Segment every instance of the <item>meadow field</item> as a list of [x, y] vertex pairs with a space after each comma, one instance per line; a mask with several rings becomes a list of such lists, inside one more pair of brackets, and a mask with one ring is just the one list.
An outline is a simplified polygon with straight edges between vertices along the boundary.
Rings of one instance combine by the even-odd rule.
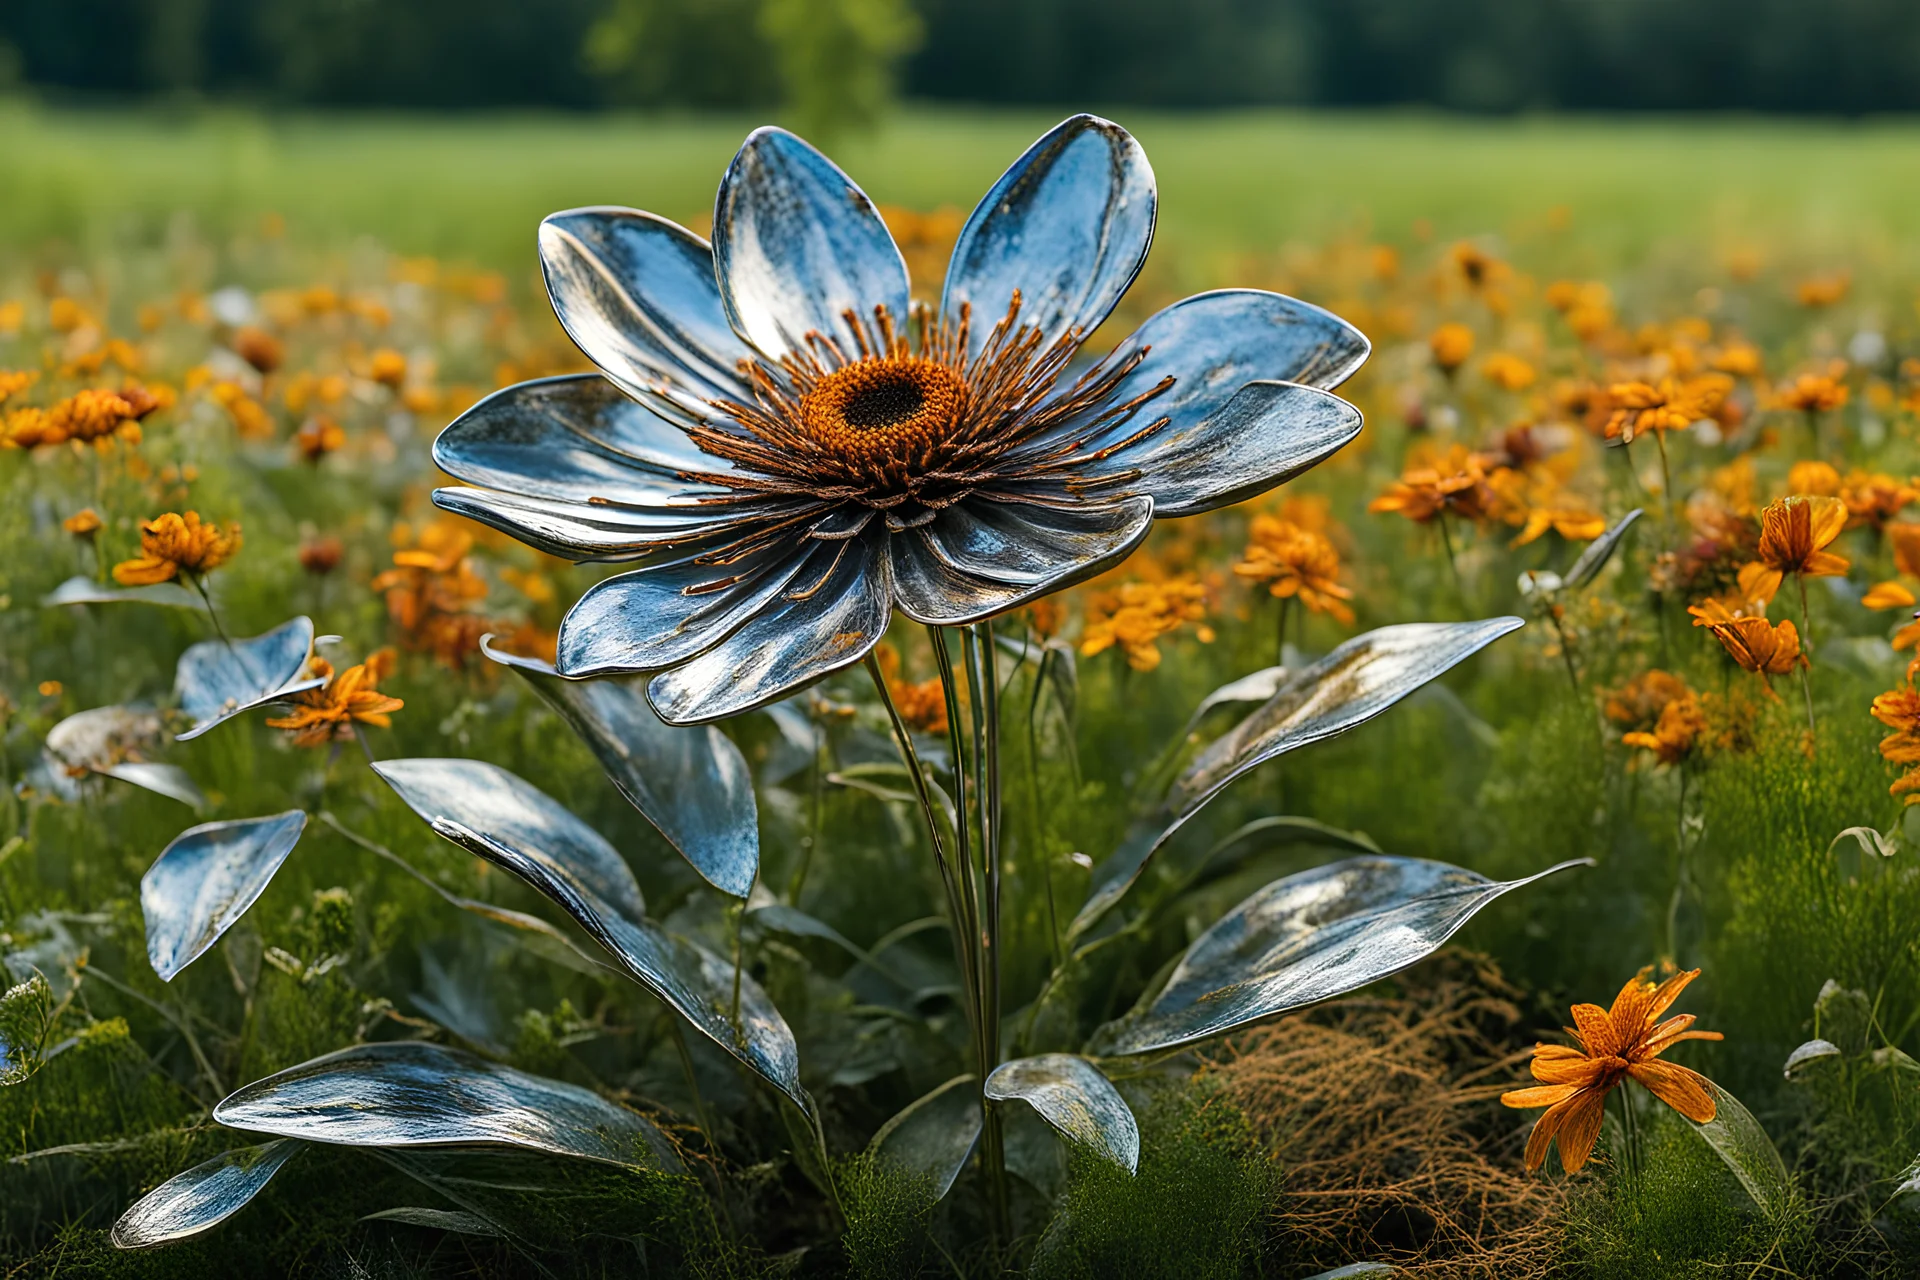
[[[0, 102], [0, 1020], [0, 1275], [847, 1275], [1603, 1277], [1903, 1277], [1920, 1268], [1920, 791], [1920, 146], [1912, 123], [1125, 112], [1159, 182], [1153, 256], [1089, 348], [1104, 353], [1160, 309], [1202, 289], [1267, 288], [1324, 308], [1367, 337], [1364, 365], [1284, 374], [1335, 392], [1365, 417], [1358, 437], [1271, 493], [1160, 524], [1124, 562], [978, 626], [925, 627], [897, 614], [873, 660], [706, 728], [661, 723], [630, 680], [558, 680], [566, 611], [618, 569], [435, 508], [435, 436], [502, 387], [589, 370], [543, 292], [535, 228], [556, 209], [625, 204], [710, 230], [715, 186], [755, 120], [718, 116], [274, 116], [207, 109], [77, 110]], [[972, 203], [1058, 114], [911, 109], [829, 151], [875, 200], [928, 301]], [[379, 1079], [302, 1105], [277, 1074], [341, 1051]], [[601, 865], [549, 875], [458, 805]], [[1333, 863], [1356, 875], [1453, 877], [1426, 892], [1314, 890]], [[1057, 1073], [980, 1111], [982, 1058]], [[1210, 1040], [1163, 1027], [1247, 1000]], [[368, 1063], [419, 1052], [406, 1096]]]

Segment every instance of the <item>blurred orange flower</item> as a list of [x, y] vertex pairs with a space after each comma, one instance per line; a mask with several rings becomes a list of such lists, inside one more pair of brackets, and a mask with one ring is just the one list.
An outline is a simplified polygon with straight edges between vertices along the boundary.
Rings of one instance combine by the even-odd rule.
[[378, 677], [371, 663], [356, 665], [336, 674], [325, 659], [309, 659], [309, 675], [328, 678], [326, 685], [291, 695], [295, 710], [290, 716], [267, 719], [267, 726], [288, 730], [295, 746], [321, 746], [338, 737], [351, 737], [354, 722], [385, 728], [391, 726], [391, 713], [404, 707], [402, 700], [378, 692]]
[[1192, 576], [1181, 576], [1158, 582], [1128, 582], [1114, 590], [1095, 593], [1088, 600], [1080, 652], [1090, 657], [1118, 644], [1133, 670], [1148, 671], [1157, 668], [1163, 658], [1156, 641], [1190, 622], [1203, 624], [1196, 627], [1196, 636], [1204, 643], [1215, 639], [1213, 630], [1201, 622], [1206, 617], [1205, 590]]
[[243, 543], [239, 524], [230, 522], [225, 531], [213, 523], [203, 523], [197, 512], [189, 510], [183, 514], [168, 512], [140, 525], [142, 556], [115, 564], [112, 576], [124, 586], [147, 585], [167, 581], [183, 573], [192, 576], [204, 575], [230, 560]]
[[1426, 523], [1447, 512], [1475, 521], [1486, 517], [1493, 498], [1482, 459], [1458, 443], [1443, 456], [1426, 460], [1417, 455], [1410, 460], [1402, 476], [1368, 506], [1375, 513], [1396, 512], [1417, 523]]
[[1253, 582], [1267, 582], [1269, 594], [1281, 599], [1298, 598], [1309, 610], [1331, 616], [1350, 626], [1356, 617], [1345, 602], [1353, 598], [1353, 591], [1340, 583], [1341, 565], [1337, 549], [1324, 535], [1277, 516], [1263, 513], [1254, 515], [1249, 530], [1249, 543], [1232, 572]]

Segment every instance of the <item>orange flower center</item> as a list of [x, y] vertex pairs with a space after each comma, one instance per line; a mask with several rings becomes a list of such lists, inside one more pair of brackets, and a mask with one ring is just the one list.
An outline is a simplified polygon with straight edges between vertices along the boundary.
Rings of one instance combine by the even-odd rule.
[[945, 365], [919, 356], [890, 355], [862, 358], [829, 373], [799, 398], [798, 415], [805, 432], [827, 452], [847, 462], [921, 461], [943, 441], [961, 416], [968, 396], [963, 377]]

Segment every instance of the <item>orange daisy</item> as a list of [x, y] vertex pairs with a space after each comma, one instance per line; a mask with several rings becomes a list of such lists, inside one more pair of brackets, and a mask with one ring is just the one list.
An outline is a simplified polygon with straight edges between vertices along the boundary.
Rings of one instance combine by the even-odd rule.
[[1530, 1070], [1540, 1085], [1507, 1092], [1500, 1099], [1505, 1106], [1524, 1109], [1547, 1106], [1529, 1137], [1524, 1153], [1529, 1172], [1543, 1165], [1549, 1144], [1557, 1138], [1563, 1170], [1571, 1175], [1586, 1162], [1599, 1135], [1605, 1100], [1612, 1090], [1630, 1077], [1693, 1122], [1709, 1123], [1718, 1111], [1714, 1087], [1705, 1077], [1685, 1067], [1659, 1060], [1662, 1053], [1683, 1040], [1722, 1040], [1721, 1033], [1692, 1030], [1693, 1014], [1659, 1020], [1700, 970], [1681, 972], [1657, 985], [1648, 980], [1649, 969], [1643, 969], [1625, 984], [1608, 1011], [1590, 1003], [1572, 1006], [1576, 1028], [1566, 1029], [1577, 1045], [1537, 1044]]
[[1741, 568], [1739, 578], [1744, 596], [1771, 601], [1787, 573], [1799, 576], [1843, 576], [1849, 569], [1848, 559], [1825, 550], [1844, 531], [1850, 515], [1846, 504], [1838, 498], [1796, 495], [1770, 503], [1762, 513], [1762, 528], [1755, 561]]

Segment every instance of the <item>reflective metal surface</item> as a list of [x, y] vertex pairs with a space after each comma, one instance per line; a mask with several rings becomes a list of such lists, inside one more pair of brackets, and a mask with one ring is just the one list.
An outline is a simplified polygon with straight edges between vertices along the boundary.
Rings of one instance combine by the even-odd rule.
[[46, 607], [86, 604], [117, 603], [142, 603], [192, 609], [200, 608], [203, 604], [194, 593], [175, 583], [168, 582], [133, 588], [118, 588], [84, 576], [75, 576], [64, 581], [40, 601]]
[[1785, 1062], [1782, 1075], [1791, 1080], [1798, 1071], [1814, 1061], [1837, 1059], [1843, 1056], [1841, 1048], [1830, 1041], [1816, 1038], [1803, 1043], [1794, 1049]]
[[169, 1179], [129, 1207], [112, 1228], [111, 1241], [120, 1249], [141, 1249], [174, 1242], [207, 1231], [247, 1205], [303, 1146], [300, 1142], [285, 1139], [228, 1151]]
[[1096, 868], [1088, 898], [1069, 926], [1069, 937], [1080, 936], [1123, 896], [1156, 851], [1210, 800], [1241, 775], [1278, 756], [1347, 731], [1376, 716], [1498, 638], [1525, 624], [1517, 617], [1502, 617], [1474, 622], [1406, 624], [1379, 629], [1348, 640], [1316, 663], [1288, 676], [1265, 703], [1205, 749], [1171, 787], [1163, 811], [1131, 825], [1119, 849]]
[[650, 1120], [580, 1087], [493, 1063], [464, 1052], [424, 1042], [404, 1041], [360, 1045], [324, 1055], [242, 1087], [214, 1107], [215, 1120], [236, 1129], [339, 1145], [389, 1147], [491, 1143], [645, 1169], [677, 1170], [680, 1164], [669, 1141]]
[[86, 799], [90, 776], [113, 777], [178, 801], [197, 810], [206, 806], [206, 798], [183, 768], [146, 758], [160, 747], [163, 727], [158, 713], [145, 706], [110, 706], [81, 711], [58, 722], [48, 732], [39, 761], [27, 779], [70, 804]]
[[315, 641], [312, 621], [302, 615], [262, 635], [232, 642], [217, 639], [198, 642], [182, 653], [175, 670], [175, 697], [192, 726], [176, 735], [178, 741], [188, 741], [243, 712], [325, 684], [325, 678], [306, 678], [307, 665]]
[[968, 1074], [953, 1078], [912, 1103], [885, 1123], [872, 1139], [869, 1148], [876, 1157], [930, 1183], [936, 1201], [946, 1195], [971, 1156], [983, 1127], [983, 1116], [975, 1090], [975, 1076]]
[[1099, 1052], [1115, 1054], [1149, 1053], [1198, 1042], [1276, 1015], [1342, 995], [1405, 968], [1437, 950], [1479, 910], [1503, 894], [1589, 860], [1564, 862], [1520, 881], [1496, 882], [1461, 867], [1420, 859], [1362, 855], [1277, 880], [1250, 896], [1192, 943], [1150, 1005], [1103, 1030], [1094, 1040]]
[[602, 207], [559, 212], [543, 220], [537, 237], [543, 274], [557, 318], [578, 347], [620, 386], [674, 421], [689, 425], [711, 415], [711, 399], [741, 400], [747, 390], [737, 375], [737, 363], [753, 353], [728, 324], [717, 284], [712, 250], [706, 241], [665, 218], [634, 210]]
[[141, 903], [146, 928], [148, 956], [157, 975], [168, 981], [214, 944], [254, 903], [296, 845], [305, 827], [306, 813], [294, 810], [268, 817], [208, 823], [188, 829], [169, 843], [141, 879]]
[[957, 320], [964, 305], [972, 306], [972, 351], [977, 354], [993, 324], [1006, 314], [1015, 290], [1022, 295], [1022, 321], [1038, 326], [1045, 346], [1074, 328], [1084, 337], [1098, 327], [1125, 293], [1147, 257], [1156, 221], [1156, 183], [1145, 153], [1127, 131], [1104, 119], [1083, 114], [1068, 118], [1033, 144], [986, 193], [960, 231], [949, 266], [941, 306], [949, 320]]
[[1628, 512], [1600, 537], [1591, 542], [1565, 574], [1563, 580], [1565, 586], [1577, 589], [1590, 583], [1606, 565], [1635, 521], [1642, 515], [1642, 510], [1637, 508]]
[[1133, 1173], [1137, 1171], [1140, 1143], [1139, 1131], [1132, 1112], [1110, 1081], [1087, 1059], [1067, 1054], [1047, 1054], [1003, 1063], [988, 1076], [984, 1093], [995, 1101], [1023, 1100], [1059, 1132]]
[[[797, 1049], [789, 1027], [755, 980], [697, 943], [669, 932], [640, 914], [624, 911], [596, 893], [580, 875], [545, 851], [516, 844], [507, 833], [484, 833], [458, 817], [420, 811], [437, 834], [515, 874], [560, 907], [613, 957], [621, 971], [681, 1013], [696, 1028], [811, 1113], [811, 1102], [798, 1079]], [[735, 988], [739, 992], [737, 1024], [730, 1016]]]
[[758, 811], [748, 764], [733, 742], [712, 726], [682, 727], [665, 724], [647, 702], [640, 680], [606, 679], [574, 681], [561, 678], [545, 662], [505, 654], [483, 641], [483, 651], [493, 660], [513, 667], [585, 742], [616, 787], [710, 884], [736, 897], [748, 896], [759, 868]]
[[850, 309], [870, 323], [876, 307], [885, 306], [903, 331], [910, 308], [906, 264], [871, 200], [837, 166], [808, 144], [785, 130], [763, 126], [748, 136], [723, 177], [715, 204], [713, 249], [721, 297], [733, 330], [772, 359], [804, 349], [809, 330], [851, 341], [842, 315]]
[[645, 915], [643, 895], [627, 863], [609, 842], [558, 802], [516, 775], [491, 763], [465, 759], [400, 759], [375, 762], [371, 768], [417, 813], [431, 825], [451, 821], [520, 850], [524, 855], [572, 877], [624, 914], [637, 918]]

